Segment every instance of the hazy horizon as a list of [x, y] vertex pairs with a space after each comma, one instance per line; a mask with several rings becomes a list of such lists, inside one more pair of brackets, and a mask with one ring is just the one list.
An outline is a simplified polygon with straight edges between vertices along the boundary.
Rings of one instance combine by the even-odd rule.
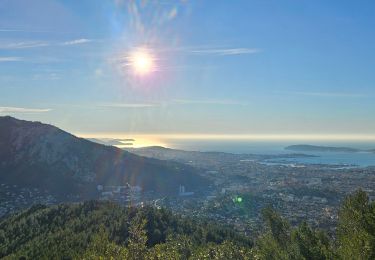
[[[325, 146], [351, 147], [361, 149], [374, 149], [375, 145], [375, 140], [371, 135], [366, 139], [358, 139], [358, 137], [352, 136], [300, 136], [296, 135], [280, 136], [270, 135], [272, 136], [256, 135], [249, 136], [243, 135], [203, 135], [165, 134], [161, 135], [143, 134], [138, 134], [111, 133], [107, 134], [77, 134], [78, 137], [90, 139], [109, 140], [117, 140], [126, 143], [126, 145], [114, 145], [121, 148], [137, 148], [151, 146], [160, 146], [170, 148], [186, 150], [234, 152], [247, 152], [255, 148], [259, 149], [258, 153], [261, 153], [264, 148], [276, 149], [280, 149], [290, 145], [303, 144]], [[127, 139], [134, 139], [130, 143]], [[257, 152], [255, 149], [253, 152]]]

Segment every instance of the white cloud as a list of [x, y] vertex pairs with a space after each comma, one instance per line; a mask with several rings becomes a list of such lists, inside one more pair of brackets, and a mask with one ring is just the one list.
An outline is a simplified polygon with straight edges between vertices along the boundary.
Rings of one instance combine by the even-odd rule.
[[0, 107], [0, 114], [11, 113], [42, 113], [51, 111], [51, 109], [43, 109], [31, 108], [13, 107]]
[[87, 43], [92, 41], [93, 40], [82, 38], [80, 39], [76, 39], [71, 41], [67, 41], [63, 43], [62, 44], [62, 45], [66, 45], [66, 46], [70, 45], [74, 45]]
[[153, 103], [111, 103], [109, 104], [104, 104], [100, 105], [100, 107], [117, 108], [146, 108], [159, 106], [161, 104]]
[[14, 42], [12, 43], [0, 44], [0, 49], [20, 49], [33, 48], [49, 46], [50, 44], [46, 42], [36, 41], [29, 41], [27, 42]]
[[81, 38], [82, 39], [77, 39], [60, 43], [56, 42], [36, 41], [32, 41], [12, 42], [6, 42], [0, 43], [0, 49], [23, 49], [34, 48], [50, 46], [56, 46], [60, 45], [65, 46], [82, 44], [87, 43], [93, 41], [91, 39]]
[[12, 62], [21, 61], [24, 59], [21, 57], [0, 57], [0, 62]]
[[253, 54], [261, 52], [261, 50], [260, 49], [252, 48], [224, 48], [220, 49], [201, 49], [191, 50], [192, 53], [197, 54], [201, 54], [216, 55], [221, 56], [234, 55]]
[[247, 103], [234, 100], [214, 100], [216, 99], [209, 100], [211, 99], [206, 100], [202, 100], [186, 99], [174, 99], [172, 102], [172, 103], [177, 104], [197, 104], [216, 105], [239, 105], [243, 106], [248, 104]]

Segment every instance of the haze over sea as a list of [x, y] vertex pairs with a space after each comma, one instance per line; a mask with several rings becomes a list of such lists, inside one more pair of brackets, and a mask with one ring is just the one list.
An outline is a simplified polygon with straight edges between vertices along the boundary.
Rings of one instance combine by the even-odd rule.
[[367, 149], [375, 149], [375, 141], [368, 142], [362, 141], [355, 142], [333, 141], [313, 141], [309, 140], [301, 141], [265, 141], [243, 140], [185, 140], [169, 140], [166, 142], [170, 148], [193, 151], [211, 151], [235, 153], [268, 154], [279, 154], [302, 153], [310, 155], [315, 155], [315, 157], [288, 158], [279, 160], [284, 162], [287, 161], [304, 164], [356, 165], [362, 167], [375, 166], [375, 153], [365, 152], [313, 152], [309, 151], [303, 152], [295, 152], [283, 149], [289, 145], [302, 144], [308, 144], [322, 146], [344, 147], [348, 147], [366, 150]]
[[[238, 154], [250, 154], [273, 155], [291, 154], [296, 153], [301, 154], [314, 155], [310, 157], [282, 158], [277, 161], [272, 159], [272, 162], [287, 163], [310, 164], [321, 164], [347, 166], [351, 167], [356, 166], [360, 167], [375, 166], [375, 141], [373, 137], [366, 139], [356, 139], [351, 136], [346, 140], [339, 136], [333, 140], [321, 137], [317, 138], [305, 139], [300, 136], [283, 138], [278, 139], [276, 136], [268, 136], [259, 138], [252, 136], [234, 136], [189, 135], [139, 135], [111, 133], [106, 135], [86, 134], [79, 134], [80, 137], [113, 140], [118, 140], [125, 145], [115, 145], [121, 148], [135, 148], [153, 146], [160, 146], [175, 149], [189, 151], [212, 152], [224, 152]], [[285, 147], [293, 145], [303, 145], [307, 145], [335, 147], [344, 147], [357, 149], [362, 151], [356, 152], [336, 152], [298, 151], [286, 150]], [[124, 140], [131, 140], [130, 143]]]

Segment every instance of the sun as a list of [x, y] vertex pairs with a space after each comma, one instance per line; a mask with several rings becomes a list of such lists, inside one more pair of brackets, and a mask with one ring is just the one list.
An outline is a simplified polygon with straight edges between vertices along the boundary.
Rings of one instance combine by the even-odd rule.
[[155, 71], [155, 58], [152, 53], [149, 49], [140, 48], [130, 53], [129, 58], [129, 64], [130, 66], [133, 70], [135, 74], [140, 75], [146, 75], [151, 73], [151, 72]]

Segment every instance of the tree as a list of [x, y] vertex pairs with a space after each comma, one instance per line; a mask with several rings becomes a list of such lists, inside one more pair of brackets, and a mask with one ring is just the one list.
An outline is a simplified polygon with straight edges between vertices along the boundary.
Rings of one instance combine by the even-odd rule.
[[145, 229], [146, 223], [147, 223], [146, 219], [142, 218], [141, 214], [137, 213], [133, 218], [130, 223], [129, 231], [128, 246], [128, 255], [129, 259], [136, 260], [142, 260], [147, 258], [145, 258], [147, 251], [147, 246], [146, 248], [147, 239], [147, 235]]
[[308, 226], [306, 222], [303, 222], [299, 227], [292, 231], [291, 237], [292, 243], [299, 255], [303, 256], [305, 260], [333, 259], [334, 257], [333, 250], [331, 245], [329, 239], [325, 233], [321, 231], [317, 231]]
[[171, 260], [173, 259], [186, 260], [190, 258], [192, 247], [192, 242], [190, 238], [186, 236], [183, 235], [179, 236], [168, 236], [166, 243], [157, 244], [150, 250], [148, 254], [147, 259], [158, 260]]
[[335, 255], [331, 244], [327, 236], [324, 232], [315, 230], [308, 226], [306, 222], [304, 222], [297, 227], [292, 229], [287, 221], [283, 219], [271, 208], [265, 208], [262, 213], [268, 230], [257, 240], [256, 256], [261, 259], [283, 259], [287, 260], [292, 259], [320, 260], [327, 259], [334, 259]]
[[264, 234], [258, 238], [257, 242], [257, 246], [255, 251], [256, 259], [262, 259], [271, 260], [275, 259], [280, 260], [290, 260], [289, 255], [287, 251], [280, 247], [280, 246], [274, 238], [272, 234], [273, 233], [267, 232], [268, 233]]
[[339, 243], [339, 253], [342, 258], [347, 259], [375, 259], [375, 235], [374, 231], [375, 227], [375, 211], [374, 203], [370, 203], [367, 195], [364, 191], [360, 190], [346, 198], [339, 213], [338, 235]]
[[290, 241], [290, 235], [289, 237], [290, 230], [290, 226], [288, 222], [282, 218], [281, 217], [273, 208], [269, 207], [268, 207], [264, 209], [263, 208], [262, 215], [264, 220], [266, 224], [268, 231], [271, 232], [272, 236], [280, 247], [284, 249], [287, 247]]
[[105, 230], [104, 226], [101, 226], [98, 233], [93, 237], [86, 251], [81, 259], [89, 260], [104, 259], [127, 259], [128, 252], [125, 247], [119, 246], [114, 243], [109, 241], [108, 234]]
[[191, 258], [193, 260], [212, 260], [210, 259], [219, 260], [235, 259], [238, 260], [246, 260], [255, 259], [255, 258], [252, 252], [249, 248], [241, 247], [232, 243], [233, 242], [226, 241], [219, 245], [211, 243], [204, 246], [199, 247], [193, 254]]

